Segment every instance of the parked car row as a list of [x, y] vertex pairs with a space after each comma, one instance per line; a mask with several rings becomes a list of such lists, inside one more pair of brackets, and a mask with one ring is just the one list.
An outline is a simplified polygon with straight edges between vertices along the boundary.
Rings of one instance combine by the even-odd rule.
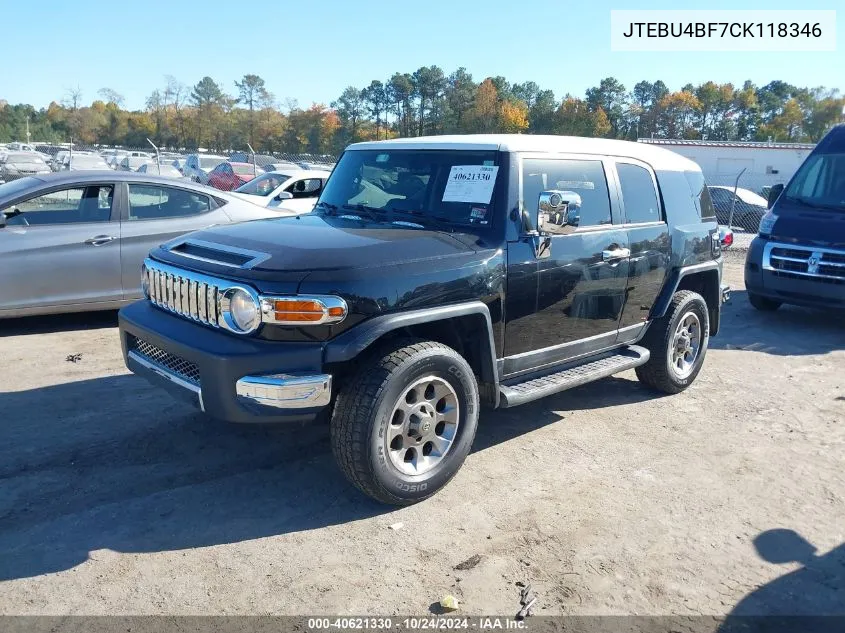
[[176, 180], [148, 173], [113, 171], [79, 171], [31, 175], [0, 185], [0, 318], [28, 315], [116, 308], [142, 296], [137, 276], [143, 259], [152, 248], [182, 234], [216, 225], [280, 216], [278, 212], [260, 207], [235, 196], [184, 180]]

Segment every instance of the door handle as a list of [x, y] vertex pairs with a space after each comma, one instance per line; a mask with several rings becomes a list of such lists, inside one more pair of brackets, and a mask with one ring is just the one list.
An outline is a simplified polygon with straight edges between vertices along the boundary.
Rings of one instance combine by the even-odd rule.
[[113, 236], [103, 235], [99, 235], [85, 240], [84, 243], [90, 245], [97, 246], [105, 244], [114, 241], [116, 238]]
[[602, 250], [602, 257], [603, 261], [612, 261], [616, 260], [623, 259], [630, 257], [630, 249], [624, 248], [616, 248], [618, 249], [606, 250]]

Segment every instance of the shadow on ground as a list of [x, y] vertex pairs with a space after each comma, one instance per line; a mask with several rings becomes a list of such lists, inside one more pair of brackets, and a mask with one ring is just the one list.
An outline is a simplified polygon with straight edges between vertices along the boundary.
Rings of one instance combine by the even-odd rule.
[[726, 350], [746, 350], [778, 355], [820, 354], [845, 349], [845, 313], [841, 312], [816, 310], [792, 306], [783, 306], [775, 312], [759, 312], [750, 305], [745, 290], [732, 292], [730, 302], [723, 307], [720, 333], [710, 341], [711, 348]]
[[[0, 433], [0, 581], [69, 569], [85, 560], [89, 552], [104, 548], [128, 552], [154, 552], [228, 543], [344, 523], [392, 511], [364, 497], [347, 483], [332, 460], [326, 426], [240, 426], [214, 422], [132, 374], [101, 378], [0, 395], [5, 418]], [[590, 385], [511, 412], [483, 411], [474, 451], [481, 451], [561, 419], [553, 410], [626, 404], [656, 397], [633, 381], [613, 378], [600, 386]]]
[[106, 311], [74, 313], [59, 315], [48, 315], [0, 320], [0, 337], [16, 336], [56, 332], [62, 332], [117, 327], [118, 323], [117, 310]]
[[822, 555], [817, 554], [817, 548], [793, 531], [786, 529], [774, 529], [758, 534], [753, 543], [760, 557], [772, 565], [799, 564], [799, 568], [785, 574], [751, 592], [736, 605], [724, 622], [720, 630], [724, 632], [785, 631], [826, 631], [841, 630], [845, 608], [845, 543]]

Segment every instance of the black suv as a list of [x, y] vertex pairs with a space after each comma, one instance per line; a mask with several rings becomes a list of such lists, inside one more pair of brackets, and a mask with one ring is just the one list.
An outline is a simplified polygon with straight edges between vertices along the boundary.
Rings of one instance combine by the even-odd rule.
[[783, 303], [825, 308], [845, 308], [845, 124], [833, 128], [814, 149], [787, 185], [776, 185], [769, 191], [769, 211], [760, 222], [758, 235], [752, 242], [746, 259], [745, 283], [750, 303], [757, 309], [766, 311], [777, 310]]
[[121, 339], [128, 368], [190, 399], [210, 415], [233, 422], [330, 420], [333, 453], [347, 477], [365, 493], [385, 503], [406, 504], [426, 498], [446, 484], [463, 463], [475, 436], [481, 406], [508, 408], [633, 368], [646, 385], [674, 394], [688, 387], [700, 372], [710, 337], [718, 331], [723, 294], [721, 245], [714, 210], [699, 167], [683, 157], [650, 145], [584, 138], [483, 135], [405, 139], [352, 145], [343, 153], [312, 214], [212, 228], [173, 241], [151, 252], [142, 270], [144, 299], [120, 312]]

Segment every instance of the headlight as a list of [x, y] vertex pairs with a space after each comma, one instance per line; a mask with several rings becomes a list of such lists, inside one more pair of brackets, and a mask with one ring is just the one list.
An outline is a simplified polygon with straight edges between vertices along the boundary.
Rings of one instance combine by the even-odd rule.
[[767, 212], [761, 219], [759, 226], [758, 233], [762, 236], [770, 236], [774, 225], [777, 219], [777, 215], [768, 210]]
[[220, 300], [221, 314], [227, 328], [236, 333], [246, 334], [255, 331], [261, 323], [260, 305], [257, 296], [243, 288], [234, 287], [225, 290]]

